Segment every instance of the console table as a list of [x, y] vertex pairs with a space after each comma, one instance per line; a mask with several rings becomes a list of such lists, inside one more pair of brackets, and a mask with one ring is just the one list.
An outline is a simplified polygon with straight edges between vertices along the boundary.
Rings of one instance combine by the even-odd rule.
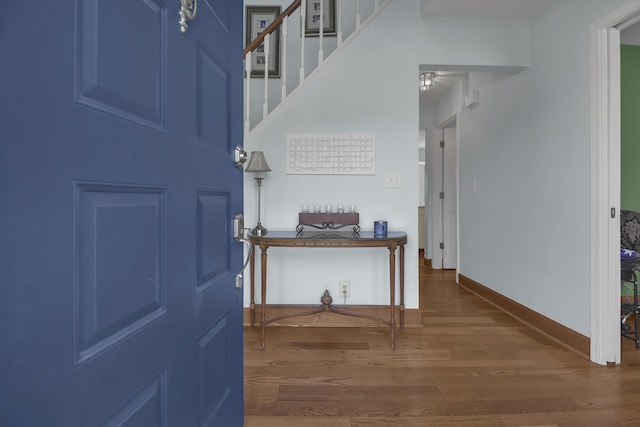
[[[407, 235], [403, 232], [389, 232], [384, 236], [377, 236], [371, 231], [362, 231], [356, 232], [327, 230], [323, 231], [302, 232], [298, 231], [269, 231], [267, 235], [259, 236], [249, 233], [247, 239], [253, 246], [251, 253], [250, 284], [251, 288], [250, 317], [252, 327], [255, 323], [255, 248], [259, 247], [261, 251], [261, 299], [260, 306], [261, 348], [265, 349], [265, 331], [268, 324], [284, 318], [299, 316], [328, 311], [353, 316], [369, 318], [386, 325], [390, 328], [391, 342], [391, 348], [395, 350], [395, 340], [396, 324], [395, 315], [396, 249], [399, 248], [399, 288], [400, 302], [399, 306], [400, 328], [404, 328], [404, 246], [407, 242]], [[354, 248], [371, 247], [383, 247], [389, 249], [389, 319], [366, 314], [349, 312], [331, 305], [331, 298], [326, 291], [321, 300], [322, 305], [309, 311], [298, 312], [267, 318], [266, 313], [267, 277], [267, 251], [269, 247], [315, 248], [326, 247]]]

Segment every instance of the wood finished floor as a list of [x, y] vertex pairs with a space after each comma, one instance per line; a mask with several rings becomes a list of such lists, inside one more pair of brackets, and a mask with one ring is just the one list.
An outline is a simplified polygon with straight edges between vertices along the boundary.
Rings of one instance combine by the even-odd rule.
[[396, 350], [390, 350], [388, 328], [307, 328], [273, 327], [267, 330], [267, 348], [259, 351], [259, 328], [245, 328], [245, 427], [281, 427], [461, 426], [490, 427], [537, 426], [541, 427], [640, 426], [640, 353], [629, 340], [623, 340], [623, 364], [600, 366], [589, 362], [501, 312], [455, 284], [453, 272], [422, 269], [420, 276], [420, 303], [424, 328], [399, 329]]

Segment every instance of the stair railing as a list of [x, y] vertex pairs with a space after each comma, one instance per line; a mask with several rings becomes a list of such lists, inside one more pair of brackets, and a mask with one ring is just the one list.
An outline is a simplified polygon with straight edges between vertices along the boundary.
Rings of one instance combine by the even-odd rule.
[[[330, 0], [327, 4], [334, 10], [325, 11], [325, 0], [295, 0], [278, 16], [253, 40], [244, 48], [245, 66], [245, 111], [244, 132], [246, 136], [255, 131], [259, 125], [275, 114], [330, 59], [363, 29], [381, 9], [392, 0], [332, 0], [336, 4], [334, 9]], [[276, 31], [281, 31], [281, 44], [279, 90], [277, 78], [269, 77], [269, 67], [271, 56], [276, 53], [271, 51], [270, 42]], [[297, 82], [288, 80], [288, 46], [299, 42], [299, 57], [300, 63]], [[252, 78], [253, 56], [258, 47], [262, 47], [261, 55], [264, 55], [264, 73], [259, 77], [262, 81], [262, 96], [258, 95], [252, 97], [252, 89], [259, 89], [258, 79]], [[318, 26], [317, 37], [308, 37], [306, 25], [308, 14], [312, 22], [317, 22]], [[325, 34], [325, 14], [335, 21], [335, 27], [331, 34]], [[290, 21], [295, 22], [294, 33], [299, 30], [300, 40], [289, 39]], [[307, 44], [310, 49], [317, 49], [317, 60], [307, 58]], [[307, 4], [320, 9], [308, 11]], [[354, 17], [352, 21], [346, 22], [344, 16]], [[262, 101], [262, 115], [258, 106]], [[362, 16], [367, 16], [363, 22]]]

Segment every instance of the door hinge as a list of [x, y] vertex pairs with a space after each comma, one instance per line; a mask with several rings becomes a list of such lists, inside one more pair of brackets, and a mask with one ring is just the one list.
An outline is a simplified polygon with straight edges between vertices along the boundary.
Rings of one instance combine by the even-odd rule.
[[441, 141], [440, 142], [440, 147], [443, 148], [445, 147], [445, 141], [443, 140]]
[[612, 207], [611, 210], [611, 218], [616, 218], [616, 211], [615, 207]]
[[440, 246], [440, 249], [444, 249], [444, 247], [445, 247], [443, 242], [441, 242], [439, 246]]
[[440, 199], [444, 199], [445, 195], [444, 192], [440, 192], [439, 197]]

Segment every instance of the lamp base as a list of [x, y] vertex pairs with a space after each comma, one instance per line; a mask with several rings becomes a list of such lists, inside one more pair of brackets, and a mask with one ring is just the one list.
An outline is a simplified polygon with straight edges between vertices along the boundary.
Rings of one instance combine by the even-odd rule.
[[262, 223], [258, 223], [250, 232], [255, 236], [263, 236], [267, 234], [267, 229], [260, 224]]

